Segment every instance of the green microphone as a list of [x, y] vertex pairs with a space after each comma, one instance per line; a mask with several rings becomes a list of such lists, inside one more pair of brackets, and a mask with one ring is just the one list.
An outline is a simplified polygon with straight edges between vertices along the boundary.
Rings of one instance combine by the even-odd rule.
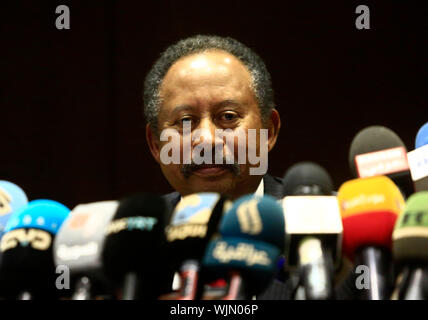
[[404, 212], [399, 218], [396, 223], [393, 234], [393, 251], [394, 259], [402, 270], [403, 277], [399, 289], [398, 298], [406, 300], [424, 300], [428, 298], [428, 250], [426, 249], [428, 246], [428, 191], [424, 191], [413, 194], [406, 203]]

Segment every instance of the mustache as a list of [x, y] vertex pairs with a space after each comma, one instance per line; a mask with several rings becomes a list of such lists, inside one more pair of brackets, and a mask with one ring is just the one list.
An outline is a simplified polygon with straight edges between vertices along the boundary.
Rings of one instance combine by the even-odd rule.
[[[207, 165], [206, 163], [198, 164], [194, 163], [192, 159], [192, 161], [190, 164], [183, 164], [181, 168], [181, 172], [185, 178], [189, 178], [193, 172], [194, 171]], [[212, 164], [225, 166], [224, 167], [232, 172], [235, 176], [239, 176], [240, 172], [240, 168], [237, 161], [235, 159], [233, 164], [227, 164], [225, 159], [223, 159], [223, 162], [219, 164], [213, 162]]]

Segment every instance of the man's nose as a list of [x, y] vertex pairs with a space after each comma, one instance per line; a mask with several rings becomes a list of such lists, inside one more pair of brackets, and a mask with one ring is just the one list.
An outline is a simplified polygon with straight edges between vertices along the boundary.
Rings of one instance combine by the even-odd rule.
[[209, 144], [212, 148], [215, 148], [215, 145], [218, 144], [223, 145], [223, 139], [219, 139], [216, 135], [216, 129], [218, 129], [214, 122], [210, 119], [208, 118], [204, 118], [200, 120], [199, 124], [194, 133], [196, 136], [194, 142], [194, 146], [195, 146], [201, 143], [205, 144]]

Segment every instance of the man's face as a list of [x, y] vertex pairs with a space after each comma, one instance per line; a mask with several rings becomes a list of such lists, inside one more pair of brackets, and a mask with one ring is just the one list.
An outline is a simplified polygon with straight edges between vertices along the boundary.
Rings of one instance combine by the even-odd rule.
[[[215, 129], [230, 129], [236, 132], [239, 128], [247, 137], [248, 129], [256, 129], [257, 135], [256, 144], [249, 147], [255, 148], [258, 156], [260, 148], [259, 132], [263, 125], [257, 101], [251, 86], [251, 79], [249, 71], [237, 58], [223, 51], [212, 50], [207, 52], [192, 55], [182, 58], [172, 65], [163, 80], [160, 90], [162, 101], [158, 119], [158, 135], [154, 133], [148, 124], [147, 129], [147, 138], [152, 154], [160, 165], [163, 173], [173, 188], [183, 195], [199, 192], [216, 192], [223, 193], [233, 198], [255, 191], [261, 181], [262, 175], [250, 175], [249, 168], [259, 166], [249, 163], [248, 158], [244, 164], [228, 165], [214, 164], [214, 144], [220, 144], [225, 148], [224, 140], [219, 141], [215, 136]], [[194, 166], [186, 166], [181, 156], [180, 164], [164, 164], [160, 155], [160, 150], [169, 142], [158, 139], [163, 129], [174, 129], [179, 133], [180, 139], [179, 148], [182, 156], [183, 148], [184, 124], [191, 125], [192, 134], [197, 129], [201, 129], [211, 133], [212, 140], [204, 140], [212, 146], [213, 164], [209, 164]], [[278, 114], [275, 109], [267, 127], [269, 129], [268, 150], [272, 148], [275, 143], [280, 124]], [[191, 142], [192, 150], [205, 139], [197, 139]], [[235, 140], [234, 153], [236, 159], [238, 154], [237, 138]]]

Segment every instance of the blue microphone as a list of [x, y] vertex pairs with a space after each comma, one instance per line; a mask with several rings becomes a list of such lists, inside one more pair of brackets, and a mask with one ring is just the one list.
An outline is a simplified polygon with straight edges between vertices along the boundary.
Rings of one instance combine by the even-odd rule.
[[419, 148], [425, 145], [428, 145], [428, 122], [427, 122], [420, 128], [417, 134], [415, 141], [415, 149]]
[[285, 245], [285, 222], [283, 210], [280, 204], [272, 196], [266, 195], [262, 197], [253, 195], [245, 195], [236, 200], [231, 208], [224, 216], [220, 225], [220, 233], [224, 238], [229, 236], [246, 238], [252, 240], [261, 241], [269, 243], [284, 251]]
[[225, 214], [220, 224], [219, 237], [211, 241], [204, 256], [203, 266], [217, 273], [219, 277], [226, 277], [229, 281], [226, 295], [222, 299], [227, 300], [249, 299], [265, 290], [273, 278], [280, 258], [285, 248], [285, 222], [282, 208], [273, 197], [267, 196], [262, 197], [251, 195], [246, 195], [236, 200], [230, 209]]
[[262, 292], [267, 286], [273, 278], [278, 260], [280, 256], [280, 250], [276, 247], [266, 242], [237, 237], [221, 237], [210, 242], [203, 261], [203, 266], [215, 272], [220, 277], [228, 278], [229, 282], [223, 300], [250, 300], [255, 295]]
[[428, 122], [419, 129], [415, 141], [415, 150], [408, 152], [407, 156], [409, 164], [411, 175], [414, 185], [416, 192], [424, 191], [428, 191]]
[[0, 242], [0, 251], [2, 255], [0, 273], [2, 280], [2, 291], [4, 297], [8, 299], [14, 299], [16, 298], [24, 300], [33, 299], [50, 299], [57, 298], [60, 292], [56, 288], [56, 279], [58, 275], [55, 272], [55, 266], [53, 256], [53, 239], [70, 211], [67, 207], [60, 203], [52, 200], [41, 199], [32, 201], [20, 209], [11, 216], [6, 226], [4, 234]]
[[1, 238], [7, 223], [12, 214], [20, 208], [28, 204], [28, 199], [24, 191], [20, 187], [13, 183], [5, 180], [0, 180], [0, 238]]

